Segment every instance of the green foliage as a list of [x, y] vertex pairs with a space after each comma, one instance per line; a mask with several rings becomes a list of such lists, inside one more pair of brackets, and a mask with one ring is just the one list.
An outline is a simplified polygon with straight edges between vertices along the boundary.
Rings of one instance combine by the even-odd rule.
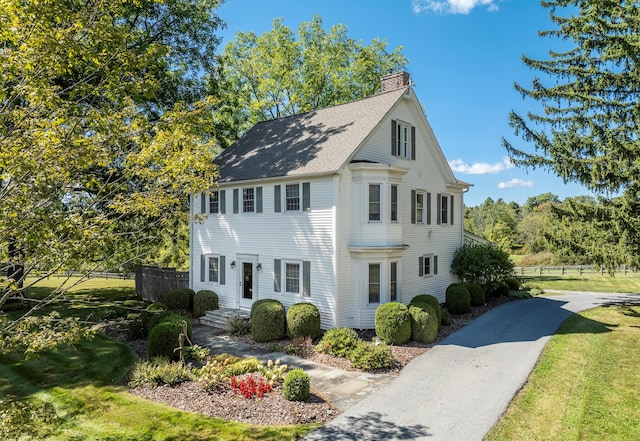
[[446, 291], [446, 306], [448, 311], [453, 314], [463, 314], [470, 311], [471, 303], [471, 297], [469, 291], [465, 285], [457, 283], [458, 284], [451, 284]]
[[524, 299], [531, 298], [532, 294], [527, 290], [518, 290], [516, 291], [510, 291], [508, 295], [511, 298], [520, 299]]
[[272, 386], [278, 383], [282, 383], [284, 379], [288, 367], [286, 364], [282, 364], [278, 358], [276, 361], [268, 360], [267, 365], [261, 364], [258, 367], [258, 371], [267, 382]]
[[347, 36], [347, 26], [341, 24], [334, 26], [327, 32], [323, 27], [322, 19], [317, 15], [309, 22], [303, 22], [299, 25], [297, 35], [279, 19], [275, 19], [271, 30], [260, 35], [239, 32], [225, 48], [221, 56], [221, 67], [219, 87], [228, 116], [230, 141], [235, 140], [239, 135], [257, 122], [296, 114], [347, 102], [379, 93], [380, 77], [388, 72], [402, 70], [407, 62], [399, 47], [388, 53], [384, 39], [374, 39], [368, 46]]
[[465, 244], [455, 252], [451, 267], [452, 273], [456, 275], [465, 283], [475, 283], [483, 286], [488, 285], [504, 279], [512, 276], [514, 266], [506, 252], [492, 245], [478, 244]]
[[370, 371], [389, 368], [394, 365], [394, 360], [391, 348], [384, 343], [376, 344], [360, 340], [356, 346], [355, 349], [350, 352], [348, 357], [354, 367], [365, 370]]
[[207, 391], [220, 390], [225, 387], [229, 379], [233, 376], [237, 376], [255, 372], [258, 372], [262, 365], [260, 361], [255, 358], [243, 358], [228, 354], [219, 354], [208, 361], [198, 372], [198, 380]]
[[442, 325], [447, 326], [451, 325], [451, 318], [449, 312], [446, 308], [442, 308]]
[[439, 325], [441, 322], [441, 306], [439, 300], [435, 296], [427, 294], [422, 294], [414, 297], [410, 302], [409, 306], [420, 303], [425, 303], [431, 306], [436, 313]]
[[492, 287], [492, 289], [490, 293], [491, 296], [498, 297], [503, 297], [508, 296], [510, 289], [509, 290], [509, 285], [504, 281], [500, 281]]
[[297, 337], [310, 337], [313, 339], [317, 338], [321, 333], [321, 321], [320, 314], [316, 306], [310, 303], [298, 303], [289, 307], [286, 318], [287, 330], [287, 334], [290, 339], [293, 339]]
[[290, 401], [306, 401], [310, 395], [310, 380], [308, 374], [299, 368], [291, 370], [284, 379], [283, 388], [283, 394], [284, 398]]
[[484, 305], [486, 301], [486, 297], [485, 290], [479, 285], [475, 283], [467, 283], [466, 286], [470, 294], [471, 304], [473, 306], [479, 306]]
[[190, 296], [188, 291], [184, 289], [176, 289], [171, 291], [170, 291], [164, 295], [164, 302], [170, 310], [177, 311], [187, 311], [191, 309], [189, 307], [190, 303]]
[[9, 396], [3, 396], [0, 400], [0, 439], [11, 440], [16, 440], [25, 439], [27, 436], [32, 439], [36, 439], [44, 434], [48, 435], [52, 433], [52, 428], [63, 422], [63, 418], [59, 416], [53, 404], [42, 401], [24, 400]]
[[231, 335], [238, 336], [245, 335], [251, 332], [251, 325], [249, 321], [239, 315], [231, 315], [228, 320], [226, 329]]
[[376, 310], [375, 315], [375, 327], [376, 335], [384, 342], [388, 344], [403, 344], [411, 338], [411, 320], [407, 306], [397, 302], [390, 302], [379, 305]]
[[175, 363], [171, 362], [165, 358], [156, 357], [147, 362], [138, 362], [133, 370], [129, 384], [131, 387], [148, 386], [154, 387], [164, 385], [174, 386], [183, 382], [190, 381], [193, 379], [192, 369], [188, 366], [184, 366], [180, 363]]
[[218, 295], [214, 291], [208, 290], [200, 290], [194, 295], [193, 302], [193, 311], [194, 317], [201, 317], [205, 315], [206, 311], [219, 309], [219, 300]]
[[422, 343], [431, 343], [436, 340], [439, 327], [439, 320], [435, 311], [432, 307], [426, 304], [419, 306], [409, 306], [409, 311], [411, 318], [411, 336], [412, 340]]
[[177, 360], [179, 356], [178, 352], [173, 350], [179, 347], [179, 335], [181, 332], [181, 326], [177, 323], [168, 321], [159, 323], [150, 330], [148, 339], [147, 350], [149, 358], [158, 357], [162, 357], [173, 360]]
[[184, 358], [187, 360], [193, 360], [199, 363], [204, 363], [210, 355], [210, 348], [204, 347], [195, 344], [193, 345], [184, 347]]
[[168, 309], [167, 305], [163, 303], [155, 302], [156, 303], [151, 303], [146, 309], [151, 312], [164, 311]]
[[190, 339], [192, 335], [192, 324], [190, 319], [177, 313], [170, 311], [165, 311], [158, 313], [154, 314], [149, 321], [148, 328], [150, 331], [156, 326], [161, 323], [166, 322], [171, 322], [180, 325], [186, 321], [188, 333], [187, 334]]
[[315, 349], [319, 352], [331, 354], [340, 357], [347, 358], [349, 353], [354, 349], [360, 340], [356, 331], [350, 328], [331, 328], [325, 332], [319, 343], [316, 345]]
[[273, 299], [264, 299], [254, 310], [252, 307], [251, 324], [251, 332], [254, 339], [259, 342], [277, 340], [284, 337], [286, 329], [286, 320], [285, 309], [280, 301]]
[[520, 246], [517, 242], [518, 212], [518, 205], [513, 203], [508, 203], [501, 199], [495, 201], [491, 198], [487, 198], [483, 203], [475, 207], [465, 207], [464, 220], [464, 225], [466, 229], [479, 236], [485, 238], [503, 250], [509, 251]]
[[259, 299], [252, 303], [250, 311], [250, 320], [253, 320], [254, 314], [255, 312], [260, 306], [261, 305], [265, 303], [269, 303], [272, 299], [264, 298], [266, 299]]
[[504, 281], [508, 286], [510, 291], [511, 290], [516, 291], [520, 290], [521, 284], [520, 280], [514, 277], [509, 277], [504, 280]]

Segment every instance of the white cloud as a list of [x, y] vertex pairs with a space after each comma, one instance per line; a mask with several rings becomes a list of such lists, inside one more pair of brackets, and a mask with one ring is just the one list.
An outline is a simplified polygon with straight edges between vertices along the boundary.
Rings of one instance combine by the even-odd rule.
[[526, 187], [530, 188], [534, 186], [533, 181], [514, 178], [509, 181], [505, 182], [499, 182], [497, 186], [498, 188], [503, 189], [517, 187]]
[[475, 8], [481, 6], [486, 6], [488, 11], [493, 12], [498, 11], [498, 2], [502, 0], [412, 0], [412, 6], [414, 13], [419, 14], [423, 12], [429, 12], [449, 14], [468, 14]]
[[480, 162], [469, 165], [461, 159], [456, 159], [448, 162], [453, 171], [464, 174], [474, 174], [478, 175], [485, 174], [492, 174], [511, 169], [515, 167], [508, 157], [504, 157], [502, 162], [492, 164]]

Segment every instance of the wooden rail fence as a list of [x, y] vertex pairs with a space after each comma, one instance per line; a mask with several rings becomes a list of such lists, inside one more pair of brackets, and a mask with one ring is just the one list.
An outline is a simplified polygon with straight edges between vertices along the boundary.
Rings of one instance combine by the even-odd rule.
[[[516, 266], [513, 273], [517, 276], [532, 276], [555, 275], [559, 275], [572, 274], [581, 276], [591, 274], [598, 274], [603, 275], [608, 273], [608, 272], [605, 266], [590, 265], [563, 265], [559, 266]], [[624, 265], [619, 266], [614, 273], [624, 275], [633, 274], [633, 275], [637, 274], [637, 269]]]

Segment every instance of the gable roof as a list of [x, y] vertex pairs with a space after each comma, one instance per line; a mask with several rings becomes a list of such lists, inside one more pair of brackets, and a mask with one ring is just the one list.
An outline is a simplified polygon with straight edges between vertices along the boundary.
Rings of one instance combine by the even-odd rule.
[[338, 171], [408, 89], [406, 87], [359, 100], [298, 115], [258, 123], [237, 141], [219, 155], [214, 161], [220, 168], [220, 176], [219, 183], [269, 178], [273, 177], [324, 174]]

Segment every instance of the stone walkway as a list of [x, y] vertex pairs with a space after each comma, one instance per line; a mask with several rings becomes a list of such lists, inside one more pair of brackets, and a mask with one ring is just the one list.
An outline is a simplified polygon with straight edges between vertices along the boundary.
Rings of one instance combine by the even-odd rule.
[[326, 366], [280, 352], [271, 352], [239, 341], [232, 337], [225, 335], [225, 331], [208, 326], [196, 325], [193, 329], [192, 342], [201, 346], [205, 346], [211, 349], [212, 353], [229, 353], [234, 355], [254, 357], [264, 361], [280, 359], [282, 364], [287, 364], [290, 368], [302, 368], [309, 375], [311, 384], [323, 397], [342, 411], [351, 407], [373, 393], [388, 385], [397, 377], [384, 374], [375, 374], [353, 371], [347, 371]]

